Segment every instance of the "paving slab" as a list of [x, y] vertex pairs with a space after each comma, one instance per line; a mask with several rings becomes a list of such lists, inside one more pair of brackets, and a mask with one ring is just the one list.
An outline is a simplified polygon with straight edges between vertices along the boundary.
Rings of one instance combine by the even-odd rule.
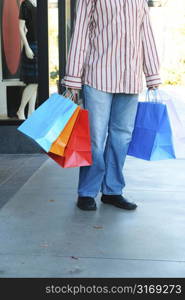
[[126, 161], [125, 168], [126, 190], [148, 190], [152, 191], [153, 190], [161, 192], [164, 191], [173, 192], [173, 196], [175, 192], [181, 192], [185, 191], [185, 170], [184, 172], [185, 160], [183, 159], [174, 159], [158, 161], [147, 161], [140, 159], [133, 158], [129, 156]]

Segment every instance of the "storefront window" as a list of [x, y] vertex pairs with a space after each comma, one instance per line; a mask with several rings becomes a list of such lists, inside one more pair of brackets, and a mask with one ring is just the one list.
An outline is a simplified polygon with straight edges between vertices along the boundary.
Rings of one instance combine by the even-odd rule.
[[[34, 111], [37, 99], [38, 81], [38, 66], [37, 23], [37, 0], [1, 0], [0, 3], [1, 26], [0, 35], [0, 81], [0, 119], [23, 120]], [[23, 46], [25, 42], [22, 41], [26, 40], [27, 45]]]
[[[62, 92], [60, 82], [65, 73], [65, 65], [68, 53], [75, 15], [76, 0], [0, 0], [0, 120], [21, 120], [25, 118], [41, 103], [47, 98], [49, 87], [49, 93]], [[177, 85], [183, 85], [185, 80], [184, 71], [184, 26], [185, 22], [184, 13], [184, 0], [148, 0], [150, 11], [159, 51], [160, 57], [162, 62], [161, 71], [162, 79], [164, 84]], [[30, 66], [27, 62], [24, 65], [24, 73], [22, 67], [23, 45], [20, 33], [20, 10], [23, 3], [28, 3], [33, 8], [34, 3], [38, 4], [36, 10], [40, 7], [39, 25], [42, 20], [42, 26], [32, 26], [42, 32], [38, 37], [38, 51], [40, 55], [39, 61], [42, 61], [39, 66], [38, 77], [38, 82], [29, 82], [24, 79], [29, 75], [34, 75], [37, 70], [36, 63]], [[25, 98], [26, 105], [22, 102], [23, 98], [24, 92], [29, 83], [34, 84], [38, 84], [38, 96], [29, 101]], [[30, 46], [32, 52], [36, 51], [36, 44], [31, 43]], [[32, 95], [36, 95], [36, 90], [32, 89]], [[25, 27], [26, 36], [28, 37], [27, 27]], [[43, 36], [43, 28], [46, 33]], [[27, 74], [25, 70], [27, 67]], [[45, 16], [43, 21], [43, 15]]]
[[[69, 0], [64, 1], [60, 4], [58, 0], [48, 0], [48, 28], [49, 50], [49, 89], [51, 93], [59, 91], [60, 85], [60, 81], [61, 73], [60, 67], [65, 69], [65, 63], [69, 49], [71, 34], [74, 15], [75, 5], [75, 1]], [[65, 20], [59, 20], [59, 18], [62, 18], [65, 17]], [[64, 27], [64, 31], [58, 26]], [[62, 62], [59, 62], [61, 58]], [[62, 39], [62, 44], [60, 43]], [[64, 36], [61, 35], [66, 35]]]
[[70, 41], [71, 35], [71, 2], [70, 0], [66, 0], [66, 28], [65, 26], [66, 30], [66, 53], [68, 53]]

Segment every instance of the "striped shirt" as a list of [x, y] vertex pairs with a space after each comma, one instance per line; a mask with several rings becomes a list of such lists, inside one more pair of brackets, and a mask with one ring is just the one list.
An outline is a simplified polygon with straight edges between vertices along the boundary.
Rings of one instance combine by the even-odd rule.
[[141, 92], [143, 88], [143, 71], [145, 75], [147, 87], [160, 84], [161, 80], [159, 74], [159, 60], [156, 45], [149, 15], [149, 8], [146, 0], [78, 0], [77, 5], [76, 18], [74, 30], [71, 38], [66, 68], [66, 72], [62, 82], [67, 87], [77, 89], [81, 89], [82, 85], [86, 84], [102, 91], [114, 93], [125, 93], [136, 94]]

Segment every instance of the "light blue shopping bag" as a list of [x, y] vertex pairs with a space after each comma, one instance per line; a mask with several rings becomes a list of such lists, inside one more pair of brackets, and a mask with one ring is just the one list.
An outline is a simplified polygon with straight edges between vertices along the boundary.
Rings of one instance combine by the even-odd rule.
[[28, 119], [21, 124], [18, 128], [19, 131], [25, 134], [30, 137], [35, 141], [47, 152], [49, 151], [52, 144], [58, 137], [75, 111], [78, 106], [72, 100], [56, 93], [55, 93], [50, 96], [51, 97], [47, 100], [34, 111]]

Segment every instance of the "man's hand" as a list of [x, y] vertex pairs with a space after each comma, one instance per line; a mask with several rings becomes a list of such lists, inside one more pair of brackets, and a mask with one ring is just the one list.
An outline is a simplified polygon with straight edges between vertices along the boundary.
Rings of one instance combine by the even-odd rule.
[[79, 89], [75, 89], [67, 88], [66, 94], [65, 95], [66, 97], [70, 97], [72, 92], [73, 98], [72, 96], [72, 101], [75, 101], [73, 102], [78, 103], [79, 95]]
[[150, 90], [158, 89], [159, 87], [159, 85], [154, 85], [147, 88]]

